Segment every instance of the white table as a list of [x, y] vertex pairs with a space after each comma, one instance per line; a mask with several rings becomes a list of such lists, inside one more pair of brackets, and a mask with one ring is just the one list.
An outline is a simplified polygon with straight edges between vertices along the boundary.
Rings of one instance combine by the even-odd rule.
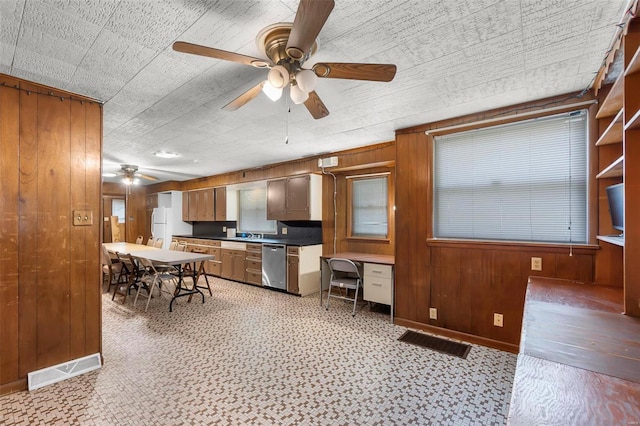
[[[169, 308], [171, 313], [173, 303], [176, 298], [186, 296], [190, 296], [190, 301], [192, 295], [198, 293], [202, 296], [202, 304], [206, 299], [200, 288], [207, 288], [212, 295], [208, 279], [204, 271], [204, 261], [216, 259], [214, 255], [161, 249], [155, 248], [149, 246], [130, 243], [117, 242], [119, 243], [103, 243], [109, 252], [128, 253], [135, 257], [146, 258], [155, 264], [159, 264], [176, 266], [179, 272], [179, 277], [178, 286], [176, 292], [171, 300]], [[184, 272], [182, 265], [192, 264], [193, 277], [194, 283], [193, 289], [190, 290], [182, 287]], [[200, 276], [204, 276], [207, 286], [203, 287], [197, 285]], [[199, 261], [199, 268], [195, 267]]]

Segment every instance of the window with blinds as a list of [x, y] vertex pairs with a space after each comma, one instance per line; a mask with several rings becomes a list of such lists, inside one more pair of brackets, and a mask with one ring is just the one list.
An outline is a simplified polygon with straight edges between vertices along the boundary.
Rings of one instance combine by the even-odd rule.
[[450, 238], [563, 243], [587, 243], [587, 117], [586, 110], [436, 137], [434, 147], [434, 237]]
[[351, 236], [358, 237], [388, 238], [388, 181], [387, 176], [377, 176], [373, 177], [358, 177], [350, 179], [351, 187]]
[[277, 224], [275, 220], [267, 220], [267, 206], [266, 187], [248, 189], [239, 191], [239, 207], [238, 230], [242, 232], [261, 233], [276, 233], [277, 229]]

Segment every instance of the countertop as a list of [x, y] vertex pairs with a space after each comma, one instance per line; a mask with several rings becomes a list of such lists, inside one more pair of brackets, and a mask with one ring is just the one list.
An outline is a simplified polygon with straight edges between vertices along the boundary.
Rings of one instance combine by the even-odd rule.
[[225, 241], [232, 241], [249, 243], [270, 244], [282, 244], [292, 246], [309, 246], [322, 244], [322, 242], [314, 239], [302, 238], [258, 238], [236, 237], [217, 236], [193, 235], [174, 235], [175, 238], [186, 238], [203, 239]]

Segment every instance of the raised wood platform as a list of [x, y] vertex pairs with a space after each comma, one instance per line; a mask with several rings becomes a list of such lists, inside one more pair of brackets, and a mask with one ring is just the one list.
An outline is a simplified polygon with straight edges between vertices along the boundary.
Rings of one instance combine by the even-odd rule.
[[526, 296], [520, 349], [514, 382], [508, 424], [512, 425], [623, 424], [640, 424], [640, 319], [622, 315], [623, 297], [622, 288], [606, 287], [555, 279], [531, 277]]

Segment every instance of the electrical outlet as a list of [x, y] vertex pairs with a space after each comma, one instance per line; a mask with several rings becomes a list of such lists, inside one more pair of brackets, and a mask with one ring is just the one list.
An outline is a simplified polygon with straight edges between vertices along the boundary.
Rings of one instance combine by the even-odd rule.
[[536, 271], [542, 271], [542, 258], [538, 257], [532, 257], [531, 260], [531, 270]]
[[289, 230], [285, 227], [282, 228], [282, 233], [283, 235], [287, 235], [288, 231]]
[[223, 226], [222, 231], [222, 232], [226, 232], [227, 230], [226, 226]]
[[437, 308], [430, 308], [429, 311], [429, 318], [433, 320], [437, 320]]
[[503, 327], [503, 314], [495, 313], [494, 314], [494, 326], [501, 327]]

